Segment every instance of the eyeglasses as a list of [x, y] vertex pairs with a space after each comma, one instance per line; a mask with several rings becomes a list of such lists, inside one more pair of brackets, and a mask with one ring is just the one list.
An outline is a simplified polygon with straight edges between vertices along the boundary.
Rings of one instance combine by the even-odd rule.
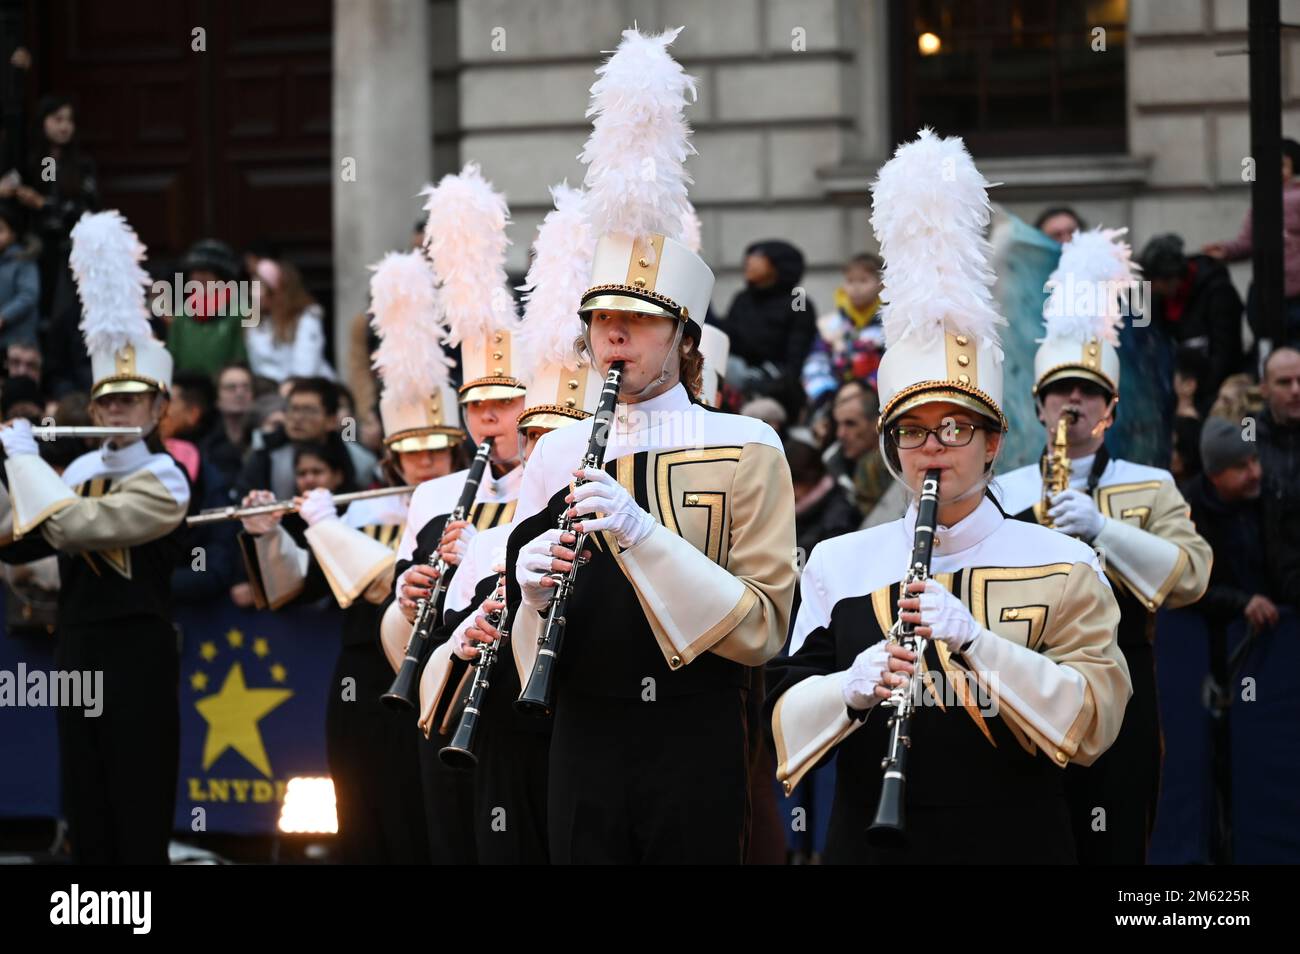
[[320, 417], [324, 415], [324, 409], [318, 406], [310, 405], [291, 405], [287, 406], [287, 414], [296, 417]]
[[898, 449], [916, 449], [921, 447], [927, 442], [929, 435], [933, 434], [941, 445], [948, 447], [963, 447], [971, 444], [976, 430], [988, 430], [984, 425], [967, 422], [947, 420], [936, 428], [927, 428], [916, 425], [896, 424], [887, 430], [887, 435]]

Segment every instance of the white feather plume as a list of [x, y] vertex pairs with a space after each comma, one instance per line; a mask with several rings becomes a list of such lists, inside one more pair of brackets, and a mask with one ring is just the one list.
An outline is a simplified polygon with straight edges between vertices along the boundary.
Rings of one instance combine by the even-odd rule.
[[448, 381], [450, 364], [441, 347], [447, 331], [437, 322], [436, 293], [432, 271], [421, 251], [390, 252], [371, 268], [370, 290], [373, 327], [380, 339], [372, 365], [382, 378], [384, 393], [402, 403], [415, 403], [427, 398]]
[[90, 353], [115, 352], [126, 345], [147, 340], [152, 337], [146, 300], [146, 288], [151, 280], [141, 265], [147, 251], [134, 231], [117, 210], [83, 214], [71, 232], [72, 245], [69, 260], [82, 304], [81, 329]]
[[505, 267], [509, 216], [505, 198], [484, 179], [477, 163], [469, 162], [459, 174], [447, 174], [434, 188], [425, 188], [425, 241], [438, 291], [437, 299], [440, 317], [448, 329], [449, 340], [453, 345], [495, 330], [514, 330], [518, 321], [515, 301], [508, 287]]
[[680, 241], [686, 246], [688, 250], [698, 255], [702, 245], [702, 224], [699, 216], [693, 205], [688, 202], [688, 208], [683, 220]]
[[990, 266], [991, 247], [985, 235], [992, 211], [987, 195], [988, 182], [976, 168], [960, 137], [938, 138], [930, 128], [922, 128], [916, 140], [899, 146], [891, 159], [882, 166], [872, 187], [872, 223], [885, 263], [882, 294], [882, 320], [888, 345], [914, 335], [937, 342], [945, 331], [967, 334], [992, 346], [1000, 357], [998, 329], [1006, 320], [996, 312], [992, 291], [995, 276]]
[[1138, 277], [1139, 269], [1133, 261], [1131, 246], [1122, 238], [1127, 232], [1127, 228], [1107, 229], [1099, 228], [1077, 232], [1063, 247], [1058, 265], [1045, 286], [1050, 292], [1044, 307], [1046, 335], [1044, 340], [1061, 339], [1083, 342], [1095, 337], [1117, 347], [1123, 312], [1121, 301]]
[[596, 238], [587, 215], [586, 193], [563, 182], [550, 189], [555, 207], [543, 219], [533, 246], [534, 256], [523, 286], [524, 318], [517, 336], [518, 352], [529, 366], [521, 376], [527, 379], [532, 368], [558, 363], [572, 364], [576, 358], [573, 343], [582, 333], [582, 323], [577, 314], [582, 295], [589, 283]]
[[690, 130], [684, 118], [685, 105], [696, 98], [695, 81], [666, 50], [683, 28], [677, 28], [658, 35], [644, 35], [635, 28], [624, 31], [618, 48], [598, 69], [587, 114], [594, 126], [579, 158], [587, 165], [585, 180], [592, 224], [597, 235], [620, 233], [641, 237], [656, 233], [679, 239], [689, 207], [686, 188], [691, 181], [683, 163], [695, 152], [689, 141]]

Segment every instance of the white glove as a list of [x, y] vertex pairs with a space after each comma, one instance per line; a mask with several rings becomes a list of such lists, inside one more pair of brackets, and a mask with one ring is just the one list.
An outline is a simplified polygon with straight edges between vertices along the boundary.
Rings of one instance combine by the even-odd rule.
[[0, 440], [3, 444], [6, 455], [11, 458], [23, 455], [37, 455], [39, 452], [30, 421], [24, 418], [16, 418], [8, 426], [0, 427]]
[[1092, 497], [1076, 489], [1067, 489], [1053, 497], [1049, 514], [1057, 530], [1088, 542], [1092, 541], [1101, 530], [1105, 519], [1100, 513]]
[[590, 468], [582, 472], [586, 482], [574, 489], [572, 509], [579, 518], [595, 513], [604, 515], [594, 519], [580, 519], [584, 532], [611, 531], [620, 547], [626, 549], [633, 547], [649, 536], [657, 524], [654, 518], [637, 504], [633, 497], [612, 476], [601, 470]]
[[325, 488], [317, 488], [310, 491], [304, 496], [298, 509], [301, 516], [308, 526], [314, 526], [323, 521], [331, 519], [338, 519], [337, 511], [331, 491]]
[[964, 604], [934, 580], [926, 580], [926, 588], [919, 596], [921, 621], [918, 625], [930, 627], [930, 638], [944, 642], [954, 653], [969, 647], [970, 643], [983, 631]]
[[474, 641], [467, 638], [467, 631], [474, 623], [478, 613], [474, 613], [463, 620], [454, 631], [451, 637], [451, 645], [453, 654], [464, 661], [472, 661], [476, 656]]
[[520, 550], [516, 565], [516, 579], [521, 589], [521, 601], [530, 608], [538, 609], [547, 604], [555, 589], [541, 586], [541, 580], [553, 573], [551, 546], [560, 544], [562, 531], [557, 528], [546, 531]]
[[453, 542], [452, 546], [457, 558], [454, 562], [458, 565], [464, 561], [470, 542], [478, 532], [475, 526], [471, 523], [467, 523], [460, 528], [456, 538]]
[[887, 669], [889, 656], [885, 641], [881, 640], [860, 653], [847, 671], [847, 677], [843, 684], [842, 695], [847, 707], [859, 711], [869, 710], [882, 700], [874, 693]]
[[[278, 526], [282, 517], [282, 513], [274, 513], [240, 518], [244, 531], [252, 536], [260, 536], [273, 530]], [[277, 502], [274, 494], [266, 490], [255, 490], [247, 494], [240, 505], [244, 508], [263, 505]]]

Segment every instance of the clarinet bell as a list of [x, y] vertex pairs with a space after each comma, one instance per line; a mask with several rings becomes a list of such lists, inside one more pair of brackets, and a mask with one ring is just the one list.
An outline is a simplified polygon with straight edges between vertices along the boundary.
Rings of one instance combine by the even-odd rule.
[[903, 805], [904, 786], [901, 778], [892, 778], [887, 776], [882, 783], [881, 793], [875, 818], [867, 832], [867, 840], [872, 847], [887, 849], [901, 847], [905, 842], [904, 810]]

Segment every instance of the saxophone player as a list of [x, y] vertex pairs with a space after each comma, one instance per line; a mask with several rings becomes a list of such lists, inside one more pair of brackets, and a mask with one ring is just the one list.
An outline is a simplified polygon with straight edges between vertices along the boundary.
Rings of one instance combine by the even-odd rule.
[[[1133, 695], [1115, 745], [1091, 767], [1073, 767], [1065, 774], [1080, 862], [1087, 864], [1144, 864], [1156, 810], [1162, 753], [1153, 653], [1155, 613], [1161, 606], [1178, 607], [1198, 601], [1208, 584], [1212, 556], [1210, 546], [1194, 529], [1186, 503], [1168, 471], [1111, 457], [1104, 443], [1105, 431], [1114, 421], [1119, 392], [1118, 324], [1121, 320], [1118, 292], [1134, 280], [1129, 247], [1121, 238], [1124, 230], [1095, 229], [1077, 233], [1064, 247], [1045, 308], [1046, 336], [1035, 357], [1035, 400], [1050, 442], [1061, 421], [1074, 417], [1066, 428], [1068, 471], [1066, 484], [1054, 487], [1048, 510], [1042, 515], [1045, 471], [1031, 464], [1000, 476], [994, 487], [1005, 512], [1030, 521], [1046, 518], [1056, 530], [1091, 545], [1100, 555], [1119, 602], [1121, 616], [1117, 639], [1133, 681]], [[1093, 308], [1081, 314], [1075, 306], [1088, 298], [1066, 290], [1094, 287]]]
[[[982, 228], [988, 221], [987, 186], [958, 137], [940, 139], [926, 128], [883, 166], [873, 189], [873, 223], [885, 261], [884, 326], [889, 345], [879, 369], [881, 454], [914, 499], [903, 519], [824, 541], [815, 548], [801, 578], [802, 602], [791, 632], [790, 655], [769, 663], [769, 707], [778, 761], [777, 776], [789, 793], [806, 773], [838, 749], [836, 786], [825, 857], [832, 863], [1071, 863], [1075, 856], [1064, 791], [1064, 767], [1095, 761], [1115, 739], [1130, 690], [1127, 671], [1113, 639], [1119, 611], [1090, 548], [1061, 534], [1009, 520], [986, 492], [1007, 423], [1001, 407], [1002, 371]], [[889, 720], [873, 709], [901, 685], [920, 694], [911, 722], [905, 801], [907, 842], [883, 848], [868, 841], [867, 828], [881, 795]], [[938, 505], [929, 579], [901, 587], [916, 537], [917, 496], [930, 470], [939, 470]], [[918, 658], [884, 638], [898, 620], [915, 625], [923, 647]]]

